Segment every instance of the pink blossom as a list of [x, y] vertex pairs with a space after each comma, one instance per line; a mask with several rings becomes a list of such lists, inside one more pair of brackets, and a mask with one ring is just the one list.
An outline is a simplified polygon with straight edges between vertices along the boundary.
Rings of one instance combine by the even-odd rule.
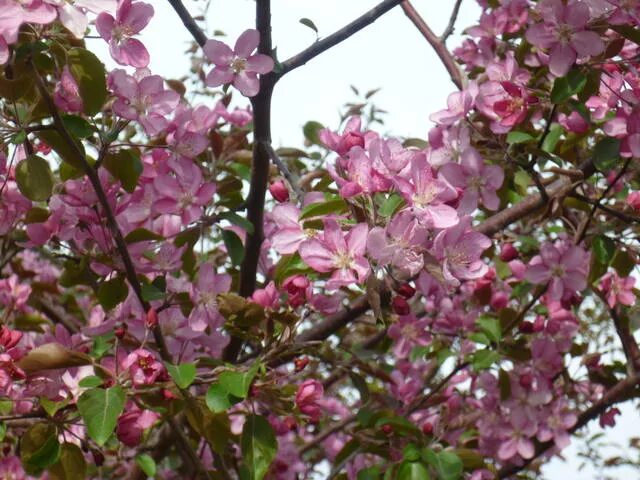
[[444, 278], [452, 285], [459, 285], [461, 280], [471, 280], [481, 278], [487, 271], [488, 267], [481, 259], [482, 252], [491, 246], [491, 240], [483, 234], [472, 230], [470, 217], [464, 217], [457, 225], [442, 231], [435, 237], [433, 252], [438, 259], [444, 261], [442, 266]]
[[302, 275], [296, 275], [286, 278], [282, 285], [283, 290], [285, 290], [288, 296], [288, 303], [294, 308], [296, 308], [303, 305], [308, 297], [312, 294], [310, 282], [308, 278]]
[[56, 106], [63, 111], [70, 113], [77, 113], [82, 111], [83, 107], [83, 102], [79, 92], [79, 88], [67, 65], [64, 65], [60, 80], [56, 86], [53, 97]]
[[628, 194], [626, 201], [627, 205], [629, 205], [633, 210], [640, 211], [640, 191], [636, 191]]
[[455, 209], [446, 203], [457, 198], [457, 192], [450, 184], [436, 177], [424, 154], [420, 154], [412, 164], [410, 181], [399, 177], [395, 179], [396, 185], [401, 194], [412, 208], [413, 212], [423, 225], [429, 228], [448, 228], [458, 223], [458, 215]]
[[318, 422], [322, 413], [319, 403], [325, 393], [322, 384], [318, 380], [308, 379], [299, 385], [295, 398], [296, 405], [301, 413], [310, 417], [310, 421], [314, 423]]
[[502, 460], [509, 460], [518, 455], [523, 458], [528, 459], [533, 457], [535, 453], [535, 447], [531, 438], [536, 432], [536, 424], [523, 412], [518, 412], [510, 415], [510, 425], [505, 428], [505, 432], [508, 436], [499, 447], [497, 455]]
[[189, 317], [189, 323], [192, 329], [198, 332], [203, 332], [209, 325], [212, 328], [217, 328], [222, 324], [223, 319], [218, 310], [217, 298], [218, 294], [228, 292], [231, 287], [231, 276], [224, 274], [216, 274], [212, 264], [206, 263], [201, 265], [198, 274], [197, 281], [194, 283], [191, 298], [195, 306]]
[[17, 456], [5, 454], [0, 460], [0, 478], [12, 480], [27, 480], [28, 477], [22, 466], [22, 462]]
[[358, 224], [352, 227], [345, 236], [337, 222], [327, 218], [324, 222], [324, 231], [322, 235], [302, 242], [299, 247], [300, 256], [310, 267], [319, 272], [325, 273], [333, 272], [327, 283], [327, 288], [332, 289], [364, 282], [369, 273], [369, 263], [364, 256], [368, 231], [366, 224]]
[[271, 246], [279, 253], [285, 255], [291, 254], [297, 251], [300, 245], [307, 237], [307, 233], [302, 227], [298, 219], [300, 214], [299, 208], [294, 205], [289, 203], [279, 205], [275, 206], [270, 216], [277, 228], [271, 237]]
[[587, 285], [586, 279], [589, 266], [589, 253], [580, 247], [571, 245], [568, 241], [558, 241], [554, 244], [546, 243], [541, 246], [540, 253], [531, 260], [525, 274], [525, 280], [535, 284], [549, 284], [547, 292], [551, 299], [558, 300], [569, 297], [576, 292], [584, 289]]
[[144, 430], [150, 428], [160, 417], [160, 415], [149, 410], [141, 410], [137, 407], [121, 415], [118, 419], [116, 430], [116, 436], [122, 443], [129, 447], [135, 447], [140, 444]]
[[393, 217], [385, 229], [378, 227], [373, 228], [369, 233], [367, 241], [367, 251], [371, 258], [375, 259], [380, 266], [392, 265], [398, 271], [401, 277], [412, 277], [418, 274], [424, 265], [423, 257], [428, 233], [425, 227], [420, 225], [412, 213], [408, 210], [404, 210]]
[[229, 46], [222, 42], [210, 39], [203, 47], [204, 53], [215, 66], [207, 75], [206, 82], [208, 86], [213, 87], [231, 83], [245, 96], [252, 97], [258, 94], [260, 86], [257, 74], [266, 74], [273, 70], [274, 66], [273, 60], [270, 56], [262, 54], [252, 54], [259, 45], [259, 32], [253, 28], [242, 33], [237, 40], [233, 50]]
[[169, 123], [166, 116], [173, 112], [178, 104], [180, 97], [178, 93], [169, 89], [164, 89], [163, 80], [160, 76], [154, 75], [146, 76], [139, 80], [129, 75], [123, 69], [116, 69], [109, 74], [109, 85], [117, 98], [112, 106], [114, 113], [125, 119], [140, 122], [147, 134], [153, 136], [166, 129]]
[[21, 281], [17, 275], [12, 274], [7, 278], [0, 280], [0, 303], [8, 307], [21, 311], [25, 309], [26, 303], [30, 296], [32, 291], [31, 286]]
[[5, 351], [9, 350], [13, 348], [18, 344], [22, 337], [23, 333], [17, 330], [11, 330], [3, 324], [0, 328], [0, 346]]
[[457, 207], [460, 214], [471, 214], [477, 209], [480, 198], [485, 207], [490, 210], [497, 210], [500, 202], [496, 192], [502, 185], [504, 178], [504, 173], [501, 167], [494, 165], [486, 165], [475, 148], [470, 147], [462, 152], [460, 164], [450, 163], [444, 165], [440, 170], [443, 177], [452, 185], [462, 190], [462, 197]]
[[110, 54], [115, 61], [122, 65], [130, 65], [137, 68], [146, 68], [150, 62], [149, 54], [145, 46], [138, 39], [132, 38], [147, 26], [154, 13], [153, 7], [149, 4], [142, 2], [132, 2], [132, 0], [122, 0], [118, 7], [115, 19], [111, 14], [104, 12], [100, 13], [96, 20], [96, 27], [101, 37], [108, 42]]
[[253, 293], [251, 297], [252, 301], [265, 308], [277, 309], [279, 306], [280, 295], [278, 291], [275, 286], [275, 283], [271, 280], [264, 289], [258, 289]]
[[578, 58], [595, 56], [603, 52], [605, 44], [597, 33], [586, 28], [590, 18], [589, 7], [583, 2], [572, 0], [565, 5], [561, 0], [542, 0], [537, 7], [543, 21], [529, 27], [526, 33], [527, 40], [532, 44], [540, 48], [550, 50], [549, 57], [549, 68], [552, 74], [559, 77], [565, 75]]
[[603, 291], [606, 296], [607, 302], [610, 308], [614, 308], [618, 304], [629, 306], [634, 305], [636, 297], [633, 291], [635, 284], [635, 278], [630, 276], [628, 277], [620, 277], [615, 271], [611, 271], [603, 276], [600, 283], [600, 290]]
[[171, 175], [160, 175], [155, 178], [153, 184], [157, 199], [153, 207], [157, 213], [180, 215], [184, 225], [188, 224], [200, 218], [203, 212], [203, 207], [210, 202], [215, 192], [215, 183], [205, 182], [200, 167], [195, 163], [187, 159], [182, 159], [175, 162], [172, 166]]
[[319, 137], [323, 144], [329, 149], [344, 157], [353, 147], [357, 146], [363, 148], [365, 147], [365, 139], [368, 132], [361, 131], [362, 125], [361, 118], [358, 116], [349, 117], [342, 134], [337, 133], [325, 128], [320, 130]]
[[353, 146], [346, 159], [340, 159], [338, 162], [338, 168], [334, 170], [330, 168], [329, 171], [340, 188], [340, 195], [344, 198], [350, 198], [361, 194], [370, 195], [376, 192], [381, 192], [388, 191], [392, 184], [390, 180], [386, 178], [379, 172], [373, 168], [373, 163], [364, 149], [358, 146]]
[[406, 315], [400, 317], [398, 321], [389, 327], [388, 336], [394, 340], [393, 353], [399, 358], [407, 358], [415, 346], [426, 346], [431, 343], [432, 337], [427, 328], [429, 323], [427, 319], [418, 320], [414, 315]]
[[619, 108], [614, 118], [606, 122], [603, 129], [606, 134], [621, 140], [620, 151], [620, 155], [625, 158], [634, 157], [640, 157], [640, 102], [630, 109]]
[[487, 82], [481, 85], [476, 102], [478, 110], [492, 120], [490, 128], [495, 133], [502, 134], [508, 132], [515, 126], [523, 122], [529, 112], [531, 105], [537, 103], [538, 99], [529, 93], [525, 87], [516, 84], [509, 81], [503, 81], [499, 82]]
[[274, 199], [279, 202], [287, 202], [289, 199], [289, 193], [288, 189], [284, 183], [281, 179], [272, 182], [269, 186], [269, 191]]
[[155, 355], [151, 352], [141, 348], [135, 350], [126, 357], [122, 362], [122, 368], [127, 369], [132, 379], [133, 385], [137, 386], [153, 384], [165, 370], [163, 364], [156, 359]]
[[447, 109], [442, 110], [433, 114], [428, 118], [439, 125], [449, 126], [464, 118], [473, 107], [477, 93], [477, 86], [473, 84], [466, 89], [460, 92], [455, 92], [450, 94], [447, 99]]

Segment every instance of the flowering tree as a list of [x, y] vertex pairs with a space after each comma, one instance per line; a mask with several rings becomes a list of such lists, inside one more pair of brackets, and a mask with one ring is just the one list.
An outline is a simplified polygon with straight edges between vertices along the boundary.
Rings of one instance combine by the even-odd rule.
[[[256, 22], [231, 45], [209, 38], [179, 0], [168, 0], [193, 38], [194, 70], [181, 81], [162, 78], [148, 70], [149, 52], [136, 36], [153, 20], [153, 5], [137, 0], [0, 0], [0, 409], [0, 478], [126, 478], [289, 479], [322, 478], [428, 480], [532, 478], [538, 468], [570, 443], [571, 436], [596, 419], [602, 428], [616, 424], [617, 405], [640, 394], [640, 351], [633, 333], [638, 323], [634, 271], [639, 260], [640, 158], [640, 3], [633, 0], [478, 0], [483, 13], [456, 50], [446, 48], [462, 2], [456, 0], [447, 30], [438, 37], [408, 1], [386, 0], [339, 30], [286, 60], [277, 58], [271, 41], [270, 0], [256, 0]], [[305, 124], [305, 148], [275, 148], [270, 139], [270, 98], [280, 79], [394, 9], [399, 7], [434, 48], [457, 89], [432, 116], [428, 139], [385, 138], [355, 112], [340, 125]], [[109, 72], [84, 42], [85, 35], [99, 35], [120, 67]], [[586, 456], [597, 465], [638, 464], [631, 458], [603, 459], [593, 437]], [[249, 99], [232, 109], [231, 97]]]

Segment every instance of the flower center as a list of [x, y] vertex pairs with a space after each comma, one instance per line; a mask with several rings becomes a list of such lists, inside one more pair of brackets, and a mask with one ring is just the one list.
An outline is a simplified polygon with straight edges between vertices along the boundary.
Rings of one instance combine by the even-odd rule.
[[557, 26], [556, 32], [556, 37], [559, 42], [564, 43], [568, 43], [571, 39], [573, 33], [573, 29], [570, 25], [566, 24], [561, 24]]
[[334, 260], [336, 267], [340, 269], [345, 269], [350, 268], [351, 264], [352, 264], [352, 260], [348, 253], [344, 252], [342, 252], [335, 255]]
[[247, 64], [247, 60], [245, 58], [237, 57], [232, 60], [232, 61], [230, 65], [231, 70], [236, 74], [238, 74], [242, 72], [246, 69]]

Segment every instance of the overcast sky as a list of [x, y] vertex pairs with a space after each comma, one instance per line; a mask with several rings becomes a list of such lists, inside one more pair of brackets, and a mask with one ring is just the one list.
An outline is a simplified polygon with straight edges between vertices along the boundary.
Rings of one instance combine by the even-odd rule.
[[[339, 109], [345, 102], [355, 100], [350, 84], [363, 91], [380, 88], [375, 97], [376, 105], [388, 111], [383, 131], [405, 137], [425, 138], [430, 127], [429, 114], [446, 107], [446, 98], [455, 88], [434, 52], [406, 17], [400, 8], [396, 7], [373, 24], [341, 44], [287, 75], [277, 85], [273, 99], [272, 133], [275, 146], [300, 146], [303, 140], [301, 127], [307, 120], [315, 120], [335, 129], [339, 121]], [[312, 30], [299, 23], [300, 18], [310, 18], [318, 28], [320, 37], [327, 36], [377, 4], [376, 0], [272, 0], [273, 44], [281, 61], [299, 52], [314, 42], [317, 37]], [[151, 71], [171, 79], [182, 75], [189, 69], [189, 59], [185, 53], [190, 37], [166, 0], [146, 0], [155, 7], [156, 16], [142, 34], [142, 40], [151, 52]], [[207, 19], [210, 32], [221, 30], [227, 34], [227, 43], [233, 44], [238, 35], [248, 28], [254, 28], [255, 1], [251, 0], [212, 0]], [[565, 452], [568, 461], [555, 460], [544, 469], [544, 480], [598, 480], [597, 474], [589, 469], [579, 472], [575, 441]], [[414, 0], [414, 4], [436, 33], [440, 33], [447, 26], [453, 0]], [[629, 406], [616, 427], [607, 431], [607, 437], [626, 448], [629, 436], [636, 435], [640, 424], [637, 412]], [[475, 0], [464, 0], [457, 24], [456, 33], [478, 21], [479, 9]], [[99, 51], [106, 63], [111, 65], [102, 40], [94, 40], [90, 47]], [[196, 15], [204, 6], [206, 1], [188, 0], [184, 4]], [[620, 478], [637, 478], [637, 472], [620, 469], [614, 472]], [[448, 41], [450, 48], [460, 44], [460, 36], [455, 34]], [[592, 431], [600, 431], [596, 421], [592, 423]]]

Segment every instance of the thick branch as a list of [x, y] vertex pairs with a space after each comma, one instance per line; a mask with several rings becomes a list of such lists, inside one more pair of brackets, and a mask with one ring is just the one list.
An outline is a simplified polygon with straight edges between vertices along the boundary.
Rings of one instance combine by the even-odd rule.
[[283, 62], [278, 74], [278, 79], [287, 73], [303, 65], [320, 54], [340, 43], [374, 22], [380, 17], [399, 4], [403, 0], [385, 0], [375, 7], [359, 17], [355, 20], [329, 36], [315, 43], [308, 48]]
[[[568, 432], [572, 434], [580, 429], [592, 420], [608, 410], [613, 405], [626, 400], [640, 382], [640, 375], [635, 375], [622, 380], [604, 394], [604, 396], [581, 414], [576, 423]], [[518, 466], [514, 465], [503, 467], [498, 473], [498, 479], [504, 479], [510, 477], [516, 474], [529, 466], [534, 460], [542, 455], [552, 448], [555, 444], [554, 439], [549, 441], [538, 443], [533, 457], [525, 460], [523, 464]]]
[[449, 73], [452, 81], [458, 89], [462, 89], [464, 85], [463, 76], [454, 59], [444, 43], [444, 39], [442, 40], [435, 34], [409, 1], [405, 0], [401, 5], [403, 10], [406, 15], [413, 23], [419, 31], [432, 47]]
[[200, 28], [192, 16], [184, 6], [181, 0], [168, 0], [171, 5], [178, 15], [187, 29], [191, 34], [200, 47], [203, 47], [207, 41], [207, 36]]

